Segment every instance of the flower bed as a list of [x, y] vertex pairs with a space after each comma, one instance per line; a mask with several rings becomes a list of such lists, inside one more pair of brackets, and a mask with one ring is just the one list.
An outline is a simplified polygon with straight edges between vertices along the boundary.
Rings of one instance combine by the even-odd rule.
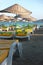
[[20, 32], [16, 32], [16, 36], [26, 36], [27, 34], [27, 32], [22, 32], [24, 31]]
[[0, 32], [0, 36], [12, 36], [13, 35], [12, 32]]
[[16, 36], [26, 36], [26, 34], [16, 34]]
[[29, 33], [33, 32], [33, 29], [26, 29], [25, 32], [31, 32]]

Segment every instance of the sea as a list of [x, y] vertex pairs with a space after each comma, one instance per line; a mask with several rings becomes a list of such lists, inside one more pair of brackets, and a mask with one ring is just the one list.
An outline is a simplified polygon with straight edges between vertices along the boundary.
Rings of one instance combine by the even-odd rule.
[[17, 25], [22, 26], [22, 25], [26, 26], [27, 24], [40, 26], [42, 25], [43, 27], [43, 21], [34, 21], [36, 22], [31, 21], [27, 22], [23, 21], [16, 21], [18, 22], [10, 21], [0, 21], [0, 26], [3, 25], [8, 26], [13, 25]]

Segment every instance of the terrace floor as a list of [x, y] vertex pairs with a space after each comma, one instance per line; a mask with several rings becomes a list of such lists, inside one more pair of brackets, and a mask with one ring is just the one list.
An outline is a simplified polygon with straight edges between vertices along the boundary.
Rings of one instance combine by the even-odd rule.
[[[20, 58], [16, 60], [13, 59], [13, 64], [11, 65], [43, 65], [43, 28], [42, 30], [40, 29], [41, 30], [37, 30], [36, 29], [35, 34], [31, 35], [31, 39], [29, 40], [25, 40], [21, 41], [23, 49], [23, 58], [21, 60]], [[36, 33], [36, 31], [37, 31], [37, 32]], [[13, 56], [13, 58], [14, 58], [14, 57]]]
[[[15, 61], [13, 56], [13, 62], [12, 62], [12, 65], [43, 65], [43, 29], [37, 30], [35, 31], [35, 34], [33, 34], [31, 35], [31, 39], [30, 40], [27, 40], [27, 39], [20, 39], [20, 41], [22, 43], [22, 47], [23, 47], [23, 56], [22, 59], [20, 58], [16, 60]], [[10, 47], [10, 45], [14, 40], [12, 40], [10, 39], [10, 40], [0, 40], [0, 44], [2, 44], [0, 45], [0, 49], [2, 49], [2, 47], [4, 47], [4, 49], [6, 48], [6, 45], [7, 47]], [[3, 44], [6, 44], [3, 46]], [[36, 31], [38, 31], [36, 32]], [[4, 42], [3, 42], [4, 41]], [[9, 43], [9, 44], [8, 43]], [[8, 44], [8, 45], [7, 44]]]

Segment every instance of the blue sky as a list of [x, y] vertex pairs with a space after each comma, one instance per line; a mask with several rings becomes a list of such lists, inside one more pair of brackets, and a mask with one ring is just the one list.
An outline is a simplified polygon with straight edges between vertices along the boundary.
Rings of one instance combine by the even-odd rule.
[[[0, 10], [2, 10], [14, 4], [18, 4], [31, 11], [33, 13], [30, 15], [38, 19], [43, 19], [43, 0], [0, 0]], [[12, 15], [12, 14], [11, 13], [11, 15]]]

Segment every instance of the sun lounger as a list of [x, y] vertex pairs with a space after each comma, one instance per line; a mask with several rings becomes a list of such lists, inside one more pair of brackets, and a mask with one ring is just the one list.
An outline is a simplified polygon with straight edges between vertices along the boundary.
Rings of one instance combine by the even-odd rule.
[[0, 40], [0, 64], [7, 58], [10, 47], [10, 45], [16, 40]]
[[7, 59], [8, 54], [8, 50], [0, 50], [0, 63], [2, 63], [5, 59], [6, 57]]

